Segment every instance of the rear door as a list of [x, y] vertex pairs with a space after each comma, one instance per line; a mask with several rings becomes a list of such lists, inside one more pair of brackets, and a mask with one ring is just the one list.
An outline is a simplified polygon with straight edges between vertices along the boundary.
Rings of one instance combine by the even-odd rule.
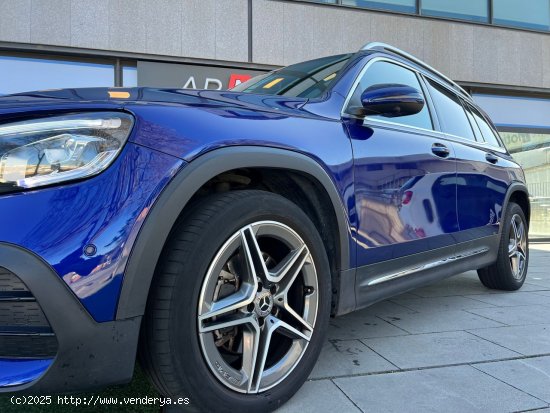
[[503, 212], [503, 206], [507, 190], [511, 182], [510, 172], [516, 166], [504, 150], [495, 132], [480, 111], [468, 103], [464, 105], [475, 134], [478, 145], [463, 143], [456, 145], [458, 161], [458, 179], [457, 194], [459, 226], [462, 232], [461, 237], [462, 241], [498, 234], [499, 225]]
[[[459, 233], [455, 235], [459, 244], [497, 234], [505, 195], [510, 182], [509, 169], [513, 165], [505, 151], [500, 145], [495, 133], [484, 117], [474, 106], [467, 102], [450, 90], [433, 80], [428, 80], [429, 92], [436, 106], [442, 129], [453, 142], [457, 164], [457, 205]], [[471, 245], [465, 244], [464, 248], [471, 249]]]

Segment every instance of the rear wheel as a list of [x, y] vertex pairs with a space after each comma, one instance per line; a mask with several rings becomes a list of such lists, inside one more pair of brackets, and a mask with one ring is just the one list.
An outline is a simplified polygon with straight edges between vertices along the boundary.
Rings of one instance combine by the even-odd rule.
[[529, 257], [528, 242], [528, 227], [524, 212], [520, 206], [512, 202], [510, 202], [503, 221], [503, 226], [497, 261], [489, 267], [478, 270], [478, 275], [482, 283], [487, 287], [492, 289], [509, 290], [516, 290], [522, 287], [525, 280], [527, 273]]
[[143, 327], [140, 350], [143, 365], [161, 392], [169, 397], [188, 397], [197, 411], [272, 411], [292, 396], [307, 378], [316, 361], [325, 337], [330, 309], [330, 273], [324, 246], [312, 222], [296, 205], [282, 197], [262, 191], [239, 191], [214, 196], [198, 204], [176, 227], [165, 249], [154, 280]]

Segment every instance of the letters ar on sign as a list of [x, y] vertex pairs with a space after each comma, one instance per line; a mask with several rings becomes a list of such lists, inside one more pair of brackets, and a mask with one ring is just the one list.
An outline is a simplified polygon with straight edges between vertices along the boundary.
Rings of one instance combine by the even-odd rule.
[[230, 89], [246, 81], [255, 76], [265, 73], [264, 71], [221, 67], [166, 63], [140, 61], [137, 65], [138, 79], [138, 86], [165, 88], [202, 89], [223, 90]]

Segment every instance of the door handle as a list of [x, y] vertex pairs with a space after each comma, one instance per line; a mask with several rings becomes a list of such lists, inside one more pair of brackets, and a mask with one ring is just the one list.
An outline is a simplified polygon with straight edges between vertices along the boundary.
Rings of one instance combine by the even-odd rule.
[[491, 153], [486, 153], [486, 155], [485, 157], [487, 161], [493, 164], [496, 164], [498, 161], [498, 157]]
[[439, 143], [434, 143], [431, 149], [433, 154], [434, 154], [439, 157], [443, 158], [447, 158], [450, 154], [450, 150], [443, 144]]

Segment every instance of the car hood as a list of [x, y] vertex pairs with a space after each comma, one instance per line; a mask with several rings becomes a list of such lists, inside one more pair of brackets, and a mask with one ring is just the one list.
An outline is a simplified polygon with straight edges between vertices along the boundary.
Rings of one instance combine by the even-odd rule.
[[103, 107], [123, 107], [129, 104], [156, 105], [178, 105], [190, 107], [245, 107], [249, 109], [283, 112], [292, 112], [301, 108], [308, 100], [304, 98], [292, 98], [274, 95], [263, 95], [238, 92], [207, 90], [161, 89], [147, 88], [82, 88], [80, 89], [62, 89], [28, 92], [0, 97], [0, 113], [19, 112], [40, 107], [68, 107], [94, 104]]

